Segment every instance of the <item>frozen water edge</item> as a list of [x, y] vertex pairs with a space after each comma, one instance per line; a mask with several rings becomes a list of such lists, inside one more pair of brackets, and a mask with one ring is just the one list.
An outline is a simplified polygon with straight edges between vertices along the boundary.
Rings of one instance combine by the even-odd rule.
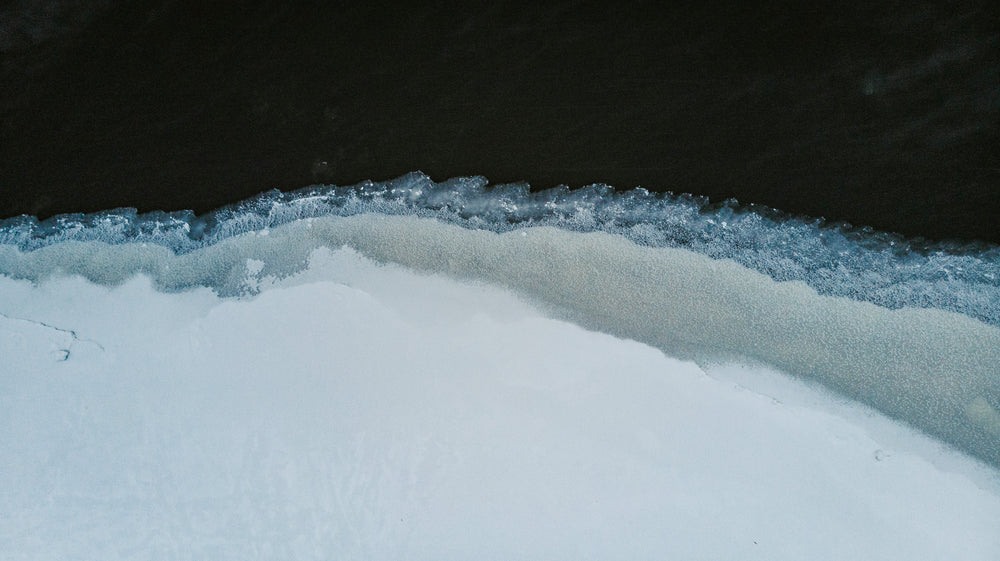
[[[38, 285], [0, 277], [0, 313], [29, 321], [0, 321], [0, 478], [18, 483], [0, 490], [0, 540], [11, 559], [254, 559], [639, 558], [844, 559], [995, 559], [1000, 551], [1000, 487], [994, 471], [893, 422], [772, 373], [756, 372], [754, 386], [734, 370], [700, 368], [638, 343], [596, 333], [552, 319], [503, 290], [371, 263], [351, 250], [314, 250], [309, 269], [284, 279], [256, 278], [258, 296], [223, 300], [205, 288], [165, 295], [140, 276], [112, 289], [61, 276]], [[77, 346], [68, 361], [50, 354], [68, 339], [65, 329], [97, 344]]]
[[[961, 313], [994, 326], [1000, 326], [1000, 248], [986, 244], [933, 243], [806, 217], [795, 217], [758, 205], [741, 205], [733, 200], [711, 206], [707, 199], [687, 195], [655, 194], [640, 188], [619, 191], [602, 184], [579, 189], [556, 188], [531, 193], [526, 184], [490, 185], [484, 177], [460, 177], [437, 183], [418, 171], [384, 182], [366, 181], [353, 186], [315, 186], [288, 193], [271, 191], [200, 217], [188, 211], [137, 215], [134, 209], [115, 209], [87, 215], [60, 215], [41, 222], [26, 216], [0, 221], [0, 274], [35, 279], [45, 275], [53, 257], [42, 258], [46, 263], [23, 259], [14, 250], [29, 251], [72, 242], [103, 242], [109, 244], [145, 244], [179, 253], [195, 251], [249, 232], [262, 232], [309, 218], [371, 214], [432, 218], [469, 229], [502, 232], [545, 226], [576, 232], [602, 232], [619, 235], [641, 246], [682, 248], [717, 259], [730, 259], [778, 281], [803, 281], [821, 294], [864, 301], [892, 309], [910, 307], [938, 309]], [[147, 252], [140, 271], [153, 275], [160, 257]], [[87, 275], [71, 257], [58, 264], [67, 270]]]

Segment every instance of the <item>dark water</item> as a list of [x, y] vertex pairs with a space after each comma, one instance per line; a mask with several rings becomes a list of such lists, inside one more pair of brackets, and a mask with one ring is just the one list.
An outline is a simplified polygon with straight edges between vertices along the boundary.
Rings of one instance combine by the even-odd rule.
[[463, 175], [486, 175], [493, 183], [525, 180], [538, 188], [596, 183], [737, 199], [804, 214], [938, 240], [952, 238], [1000, 242], [1000, 10], [993, 2], [804, 5], [763, 1], [726, 9], [700, 7], [700, 3], [636, 4], [561, 2], [536, 6], [497, 2], [474, 4], [423, 3], [403, 9], [368, 4], [252, 2], [231, 3], [155, 0], [83, 2], [24, 0], [0, 7], [0, 217], [94, 211], [121, 206], [203, 212], [272, 188], [293, 189], [319, 182], [345, 184], [421, 170], [437, 180]]

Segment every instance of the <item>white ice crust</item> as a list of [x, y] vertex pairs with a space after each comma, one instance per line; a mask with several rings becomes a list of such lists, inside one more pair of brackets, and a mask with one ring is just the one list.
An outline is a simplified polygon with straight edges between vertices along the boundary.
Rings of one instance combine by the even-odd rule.
[[146, 276], [132, 277], [114, 288], [58, 275], [38, 284], [0, 276], [0, 541], [6, 559], [812, 559], [1000, 559], [1000, 483], [997, 472], [883, 416], [767, 368], [730, 364], [706, 368], [666, 356], [660, 349], [562, 322], [503, 288], [374, 262], [353, 249], [312, 249], [307, 269], [279, 279], [251, 257], [244, 265], [252, 289], [242, 298], [223, 298], [206, 288], [164, 293]]

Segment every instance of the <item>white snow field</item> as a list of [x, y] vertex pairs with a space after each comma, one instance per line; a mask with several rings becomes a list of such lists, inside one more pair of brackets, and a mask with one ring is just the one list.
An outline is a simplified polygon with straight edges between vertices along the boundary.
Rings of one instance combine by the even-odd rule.
[[[226, 559], [493, 559], [1000, 560], [1000, 476], [997, 469], [862, 404], [759, 364], [772, 364], [820, 382], [990, 457], [998, 422], [993, 408], [998, 329], [954, 312], [899, 310], [819, 295], [801, 283], [778, 283], [735, 264], [674, 250], [643, 248], [607, 234], [532, 228], [500, 234], [462, 229], [426, 218], [367, 216], [310, 220], [245, 235], [182, 255], [136, 243], [65, 242], [31, 252], [7, 251], [0, 283], [0, 558], [7, 560]], [[943, 421], [919, 419], [921, 406]]]

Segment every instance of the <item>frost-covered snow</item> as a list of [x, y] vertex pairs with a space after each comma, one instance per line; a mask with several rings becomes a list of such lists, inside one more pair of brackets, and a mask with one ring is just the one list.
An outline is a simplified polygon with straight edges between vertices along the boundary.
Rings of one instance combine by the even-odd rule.
[[374, 263], [351, 249], [312, 251], [308, 268], [284, 279], [260, 278], [261, 262], [246, 261], [257, 295], [223, 299], [207, 288], [164, 293], [143, 275], [112, 288], [60, 275], [38, 283], [0, 276], [0, 547], [2, 559], [831, 559], [1000, 559], [1000, 483], [997, 472], [874, 412], [762, 367], [727, 365], [702, 368], [640, 343], [590, 331], [553, 318], [503, 289]]

